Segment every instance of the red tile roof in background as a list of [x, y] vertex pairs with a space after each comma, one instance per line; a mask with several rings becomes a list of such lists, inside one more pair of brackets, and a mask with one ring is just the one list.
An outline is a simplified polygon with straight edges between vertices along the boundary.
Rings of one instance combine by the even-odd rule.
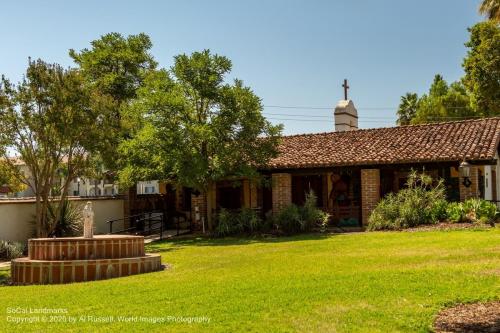
[[1, 185], [0, 188], [0, 194], [7, 194], [11, 192], [11, 191], [9, 187], [10, 186], [5, 185]]
[[273, 169], [306, 168], [359, 165], [392, 164], [399, 164], [444, 161], [460, 161], [465, 159], [469, 161], [490, 160], [494, 159], [499, 142], [500, 130], [500, 117], [449, 122], [370, 129], [362, 129], [353, 131], [295, 135], [284, 137], [279, 147], [279, 156], [270, 161], [269, 167]]

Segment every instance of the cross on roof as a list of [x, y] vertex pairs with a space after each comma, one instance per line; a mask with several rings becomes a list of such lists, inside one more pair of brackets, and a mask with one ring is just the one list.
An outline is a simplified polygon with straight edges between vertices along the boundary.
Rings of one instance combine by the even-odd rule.
[[347, 100], [348, 98], [347, 93], [349, 88], [350, 88], [348, 84], [347, 79], [344, 79], [344, 84], [343, 82], [342, 86], [344, 89], [344, 100]]

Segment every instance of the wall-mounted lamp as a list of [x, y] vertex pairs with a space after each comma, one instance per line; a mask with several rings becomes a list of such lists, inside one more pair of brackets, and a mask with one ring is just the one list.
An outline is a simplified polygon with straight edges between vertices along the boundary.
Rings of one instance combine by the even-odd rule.
[[466, 188], [470, 187], [472, 183], [470, 179], [470, 176], [471, 166], [468, 162], [464, 160], [464, 161], [460, 163], [459, 168], [460, 174], [463, 179], [462, 183]]

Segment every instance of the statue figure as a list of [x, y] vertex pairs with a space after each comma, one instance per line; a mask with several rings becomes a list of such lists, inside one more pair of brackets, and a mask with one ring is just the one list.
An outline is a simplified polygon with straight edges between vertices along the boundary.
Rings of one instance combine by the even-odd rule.
[[93, 238], [94, 215], [94, 213], [92, 209], [92, 202], [88, 201], [85, 206], [83, 210], [84, 231], [83, 236], [85, 238]]

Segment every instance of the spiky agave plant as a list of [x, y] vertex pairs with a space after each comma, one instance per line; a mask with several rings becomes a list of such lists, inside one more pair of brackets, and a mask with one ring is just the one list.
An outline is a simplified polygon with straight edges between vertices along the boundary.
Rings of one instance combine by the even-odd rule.
[[[48, 228], [49, 226], [48, 235], [50, 237], [59, 237], [76, 236], [81, 234], [83, 226], [81, 210], [76, 206], [72, 204], [69, 200], [65, 200], [65, 201], [57, 203], [53, 203], [49, 205], [48, 212]], [[62, 204], [63, 205], [60, 219], [56, 220], [56, 214], [58, 206]]]

